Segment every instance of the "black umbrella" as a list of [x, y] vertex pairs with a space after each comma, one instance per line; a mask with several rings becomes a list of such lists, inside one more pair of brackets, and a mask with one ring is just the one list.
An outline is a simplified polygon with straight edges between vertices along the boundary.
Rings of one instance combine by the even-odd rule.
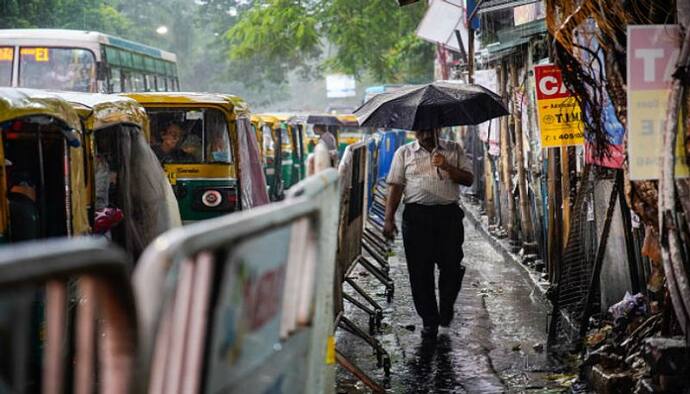
[[332, 126], [343, 126], [342, 122], [334, 115], [326, 114], [319, 115], [308, 115], [306, 123], [311, 124], [317, 125]]
[[508, 111], [497, 94], [479, 85], [442, 82], [435, 82], [430, 84], [406, 87], [379, 94], [373, 97], [354, 112], [361, 126], [404, 129], [409, 130], [429, 129], [453, 126], [478, 124], [497, 117], [508, 115]]

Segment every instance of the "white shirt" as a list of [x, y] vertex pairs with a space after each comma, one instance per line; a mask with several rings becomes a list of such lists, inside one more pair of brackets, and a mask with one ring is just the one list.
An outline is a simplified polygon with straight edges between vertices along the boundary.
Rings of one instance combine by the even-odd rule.
[[[424, 205], [444, 205], [456, 203], [460, 196], [460, 185], [452, 181], [448, 173], [431, 165], [432, 154], [422, 147], [418, 142], [414, 141], [399, 148], [395, 153], [387, 179], [387, 183], [403, 185], [403, 200], [405, 204], [414, 203]], [[467, 172], [471, 172], [472, 162], [467, 158], [461, 145], [452, 141], [440, 140], [436, 152], [443, 154], [449, 164]]]

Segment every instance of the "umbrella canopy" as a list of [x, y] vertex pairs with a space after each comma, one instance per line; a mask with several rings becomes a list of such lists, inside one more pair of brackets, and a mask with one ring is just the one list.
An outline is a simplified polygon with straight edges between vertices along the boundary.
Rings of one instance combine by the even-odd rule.
[[308, 115], [306, 123], [311, 124], [317, 125], [332, 126], [342, 126], [343, 124], [335, 115], [325, 114], [318, 115]]
[[453, 126], [478, 124], [497, 117], [508, 115], [508, 111], [497, 94], [479, 85], [442, 82], [435, 82], [430, 84], [407, 87], [376, 95], [355, 111], [356, 115], [361, 126], [392, 128], [411, 130], [429, 129]]

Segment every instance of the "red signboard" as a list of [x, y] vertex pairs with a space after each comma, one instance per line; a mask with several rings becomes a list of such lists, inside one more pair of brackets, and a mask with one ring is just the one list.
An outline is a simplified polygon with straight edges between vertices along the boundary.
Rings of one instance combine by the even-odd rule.
[[537, 99], [541, 100], [545, 99], [566, 98], [572, 96], [563, 83], [561, 72], [557, 65], [540, 65], [534, 67], [535, 74]]

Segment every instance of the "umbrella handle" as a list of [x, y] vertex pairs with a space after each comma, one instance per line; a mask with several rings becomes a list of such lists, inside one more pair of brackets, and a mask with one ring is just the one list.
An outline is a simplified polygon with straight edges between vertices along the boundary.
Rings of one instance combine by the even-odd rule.
[[[437, 150], [439, 145], [439, 142], [438, 129], [434, 129], [433, 133], [434, 135], [435, 148], [434, 149], [432, 152], [432, 156]], [[436, 171], [439, 178], [439, 180], [443, 180], [443, 176], [442, 176], [440, 168], [436, 167]]]

